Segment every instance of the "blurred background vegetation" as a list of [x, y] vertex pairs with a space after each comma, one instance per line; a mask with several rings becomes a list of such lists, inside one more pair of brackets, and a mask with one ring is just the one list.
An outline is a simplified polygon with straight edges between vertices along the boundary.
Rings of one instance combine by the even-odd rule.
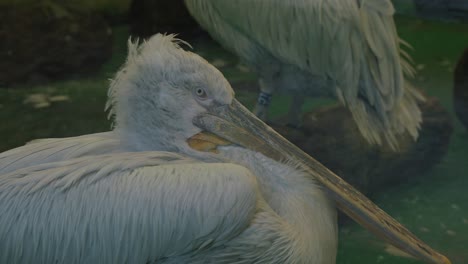
[[9, 6], [16, 5], [14, 6], [35, 5], [41, 3], [47, 4], [48, 3], [52, 3], [58, 6], [66, 7], [71, 6], [77, 8], [81, 11], [86, 12], [98, 12], [109, 15], [115, 17], [120, 16], [124, 16], [128, 11], [130, 4], [131, 0], [58, 0], [0, 0], [0, 6]]

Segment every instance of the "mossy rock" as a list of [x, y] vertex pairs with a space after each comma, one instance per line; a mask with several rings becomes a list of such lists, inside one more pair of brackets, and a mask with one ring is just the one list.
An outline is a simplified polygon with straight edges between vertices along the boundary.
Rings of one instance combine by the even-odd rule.
[[112, 55], [112, 32], [106, 21], [96, 13], [81, 13], [58, 5], [48, 1], [44, 1], [37, 4], [4, 6], [0, 7], [0, 40], [0, 87], [5, 87], [20, 83], [39, 83], [67, 77], [73, 75], [82, 75], [95, 72]]
[[453, 129], [449, 115], [436, 98], [429, 98], [419, 106], [423, 113], [423, 122], [418, 141], [413, 141], [409, 135], [403, 135], [400, 140], [400, 149], [397, 153], [386, 146], [373, 146], [367, 143], [360, 133], [349, 111], [341, 105], [322, 108], [318, 110], [304, 114], [302, 128], [296, 129], [285, 126], [273, 125], [273, 128], [292, 142], [357, 188], [367, 196], [384, 190], [390, 186], [404, 182], [413, 177], [423, 177], [424, 173], [430, 170], [443, 158], [447, 151]]

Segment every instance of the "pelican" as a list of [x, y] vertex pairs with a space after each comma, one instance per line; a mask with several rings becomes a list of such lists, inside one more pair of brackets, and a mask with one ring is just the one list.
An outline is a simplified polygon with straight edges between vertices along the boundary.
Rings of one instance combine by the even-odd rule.
[[394, 150], [398, 149], [398, 135], [408, 132], [416, 141], [422, 117], [417, 102], [424, 98], [406, 81], [403, 72], [412, 77], [413, 70], [408, 61], [409, 55], [398, 47], [400, 43], [393, 20], [394, 9], [391, 0], [258, 0], [184, 0], [189, 12], [212, 37], [237, 55], [259, 75], [260, 92], [254, 112], [261, 120], [266, 120], [271, 97], [275, 91], [291, 94], [293, 98], [288, 115], [288, 122], [295, 126], [300, 126], [301, 110], [305, 96], [322, 96], [336, 98], [349, 109], [362, 135], [369, 143], [380, 145], [385, 143]]
[[335, 204], [354, 219], [397, 247], [429, 263], [450, 263], [447, 258], [430, 248], [347, 183], [282, 137], [252, 114], [235, 99], [231, 86], [219, 71], [197, 55], [182, 49], [183, 42], [170, 35], [156, 35], [140, 45], [129, 41], [129, 54], [126, 62], [111, 83], [107, 108], [115, 123], [113, 131], [61, 139], [43, 139], [0, 154], [0, 263], [291, 263], [334, 264], [337, 248], [337, 229]]

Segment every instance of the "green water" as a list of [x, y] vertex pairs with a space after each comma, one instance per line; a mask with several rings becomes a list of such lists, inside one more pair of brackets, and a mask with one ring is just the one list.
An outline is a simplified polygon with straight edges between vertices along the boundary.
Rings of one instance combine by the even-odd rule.
[[[438, 97], [443, 105], [452, 115], [455, 128], [447, 155], [432, 171], [424, 175], [416, 175], [403, 185], [393, 187], [375, 196], [374, 200], [383, 208], [429, 244], [448, 255], [455, 264], [468, 263], [468, 182], [468, 134], [455, 119], [452, 110], [452, 74], [455, 61], [464, 47], [468, 45], [468, 25], [437, 22], [429, 22], [413, 18], [397, 17], [397, 24], [401, 37], [407, 40], [415, 49], [411, 54], [421, 69], [415, 81], [416, 85], [426, 91], [430, 95]], [[96, 75], [88, 78], [56, 82], [34, 87], [15, 87], [15, 89], [0, 89], [0, 118], [2, 122], [0, 129], [0, 151], [19, 146], [34, 138], [72, 136], [108, 130], [109, 124], [103, 111], [107, 88], [108, 80], [124, 60], [127, 34], [126, 28], [115, 28], [115, 39], [114, 56]], [[341, 229], [338, 263], [342, 264], [349, 263], [421, 263], [414, 260], [399, 257], [385, 251], [385, 244], [356, 225], [350, 224]], [[237, 67], [238, 60], [211, 42], [199, 41], [194, 44], [195, 50], [211, 61], [218, 59], [225, 61], [228, 66], [220, 68], [230, 81], [253, 80], [255, 75], [241, 71]], [[49, 107], [37, 109], [31, 105], [22, 103], [28, 96], [36, 93], [48, 96], [63, 95], [69, 96], [69, 100], [61, 102], [52, 102]], [[272, 116], [284, 115], [289, 102], [287, 97], [277, 98], [273, 101]], [[240, 91], [238, 96], [242, 102], [251, 106], [255, 100], [255, 93]], [[329, 102], [328, 101], [309, 99], [305, 107], [306, 111]]]
[[[468, 46], [468, 25], [438, 22], [431, 22], [399, 16], [397, 23], [400, 36], [411, 44], [414, 48], [412, 55], [417, 65], [424, 65], [424, 69], [420, 70], [415, 82], [417, 86], [423, 89], [430, 95], [439, 98], [443, 106], [450, 112], [455, 128], [447, 154], [441, 163], [435, 166], [433, 170], [425, 175], [416, 175], [404, 185], [397, 186], [377, 196], [375, 200], [382, 208], [395, 217], [426, 242], [444, 253], [451, 259], [452, 263], [468, 263], [468, 183], [468, 134], [455, 117], [452, 108], [452, 79], [454, 64], [464, 48]], [[340, 248], [337, 263], [421, 263], [414, 260], [396, 257], [383, 251], [385, 245], [357, 226], [353, 226], [341, 231]]]

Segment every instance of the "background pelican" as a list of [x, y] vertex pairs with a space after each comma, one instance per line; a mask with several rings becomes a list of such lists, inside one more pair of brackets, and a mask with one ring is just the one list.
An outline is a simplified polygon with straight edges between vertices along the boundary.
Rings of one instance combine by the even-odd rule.
[[40, 140], [0, 154], [0, 263], [306, 263], [324, 264], [335, 262], [337, 240], [336, 215], [331, 198], [350, 216], [396, 246], [430, 263], [450, 263], [447, 259], [426, 245], [345, 182], [280, 136], [244, 108], [234, 97], [234, 92], [221, 73], [197, 55], [182, 50], [172, 36], [157, 35], [139, 47], [129, 42], [129, 55], [126, 63], [113, 82], [109, 91], [109, 106], [111, 115], [115, 115], [115, 129], [110, 132], [63, 139]]
[[403, 72], [411, 76], [414, 72], [404, 57], [409, 58], [407, 54], [399, 48], [399, 40], [393, 20], [394, 9], [390, 0], [275, 0], [263, 1], [241, 0], [185, 0], [186, 5], [192, 15], [211, 36], [239, 56], [258, 73], [261, 90], [254, 112], [262, 119], [266, 119], [270, 98], [274, 91], [281, 91], [294, 95], [289, 112], [289, 123], [297, 125], [301, 117], [301, 109], [305, 96], [324, 96], [335, 97], [351, 111], [361, 133], [368, 142], [378, 144], [386, 142], [393, 148], [397, 147], [397, 135], [407, 132], [416, 140], [422, 118], [416, 102], [423, 97], [404, 80]]

